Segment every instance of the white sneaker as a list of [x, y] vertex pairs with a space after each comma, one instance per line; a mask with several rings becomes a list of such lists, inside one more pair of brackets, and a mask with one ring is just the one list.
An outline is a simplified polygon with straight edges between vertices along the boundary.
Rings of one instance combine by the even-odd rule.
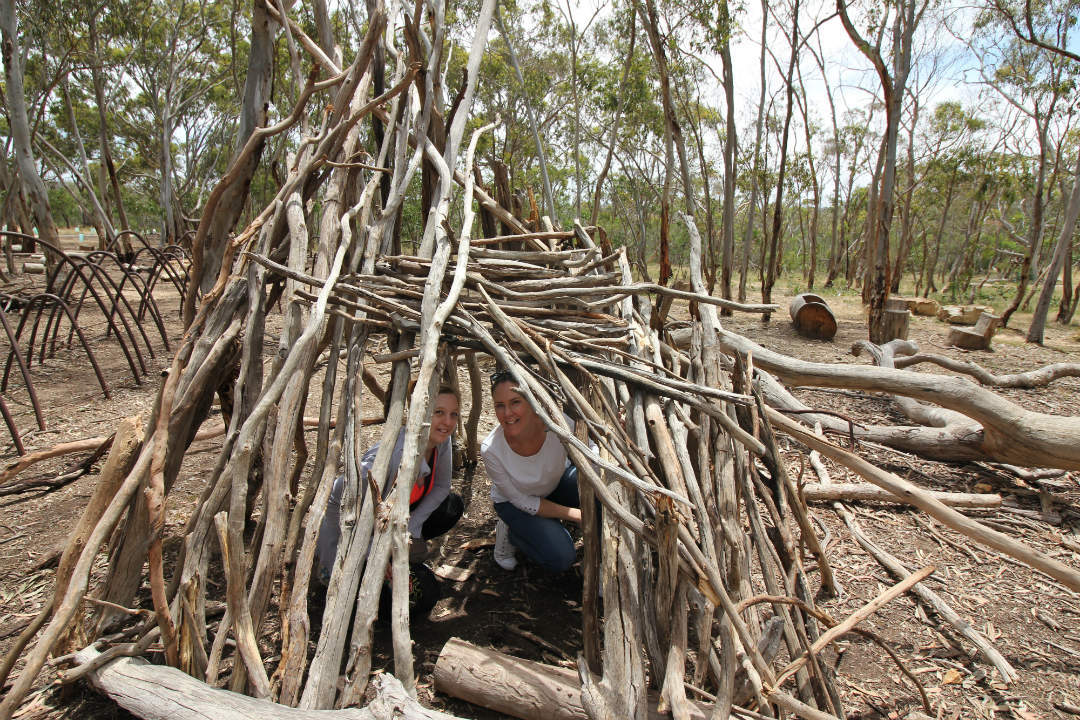
[[496, 534], [494, 548], [494, 558], [496, 563], [505, 570], [510, 571], [515, 569], [517, 565], [514, 546], [511, 542], [508, 527], [502, 519], [498, 519], [496, 526]]

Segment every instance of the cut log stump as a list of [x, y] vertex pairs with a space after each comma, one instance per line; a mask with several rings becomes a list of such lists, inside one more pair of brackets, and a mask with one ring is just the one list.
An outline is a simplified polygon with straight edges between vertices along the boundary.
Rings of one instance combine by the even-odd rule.
[[901, 339], [906, 340], [908, 336], [909, 325], [911, 313], [904, 298], [887, 298], [884, 313], [884, 331], [886, 340]]
[[929, 298], [893, 296], [889, 300], [894, 299], [904, 303], [906, 309], [916, 315], [921, 316], [936, 317], [941, 308], [940, 303], [936, 300]]
[[822, 297], [812, 293], [803, 293], [792, 299], [789, 307], [789, 311], [794, 327], [799, 334], [813, 339], [823, 339], [828, 340], [834, 338], [837, 328], [837, 323], [834, 315]]
[[1000, 317], [987, 312], [982, 312], [973, 328], [955, 327], [950, 329], [948, 335], [948, 344], [960, 348], [974, 350], [989, 350], [992, 338], [1001, 321]]

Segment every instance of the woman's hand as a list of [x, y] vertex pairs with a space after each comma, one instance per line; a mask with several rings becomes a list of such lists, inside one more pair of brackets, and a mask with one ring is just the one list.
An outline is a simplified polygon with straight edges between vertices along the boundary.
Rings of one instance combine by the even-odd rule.
[[539, 507], [536, 514], [541, 517], [546, 517], [573, 522], [581, 524], [581, 512], [579, 508], [573, 508], [555, 503], [546, 499], [541, 499]]

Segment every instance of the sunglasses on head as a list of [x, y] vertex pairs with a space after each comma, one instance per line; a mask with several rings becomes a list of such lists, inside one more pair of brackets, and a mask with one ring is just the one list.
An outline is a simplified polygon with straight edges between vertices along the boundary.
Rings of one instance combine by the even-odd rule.
[[510, 381], [515, 383], [515, 379], [512, 373], [506, 369], [499, 369], [490, 375], [490, 387], [492, 390], [498, 385], [504, 382]]

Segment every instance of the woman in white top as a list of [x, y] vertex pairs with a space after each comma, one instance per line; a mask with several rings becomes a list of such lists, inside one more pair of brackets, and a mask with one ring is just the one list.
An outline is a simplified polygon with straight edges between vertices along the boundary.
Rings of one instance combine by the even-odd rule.
[[547, 427], [518, 390], [516, 382], [508, 371], [500, 371], [491, 376], [491, 389], [495, 413], [499, 424], [482, 443], [481, 451], [487, 473], [492, 482], [491, 495], [498, 518], [494, 560], [506, 570], [516, 568], [515, 547], [521, 550], [531, 559], [545, 568], [558, 572], [568, 569], [576, 559], [573, 540], [561, 521], [581, 522], [576, 467], [569, 462], [562, 442]]

